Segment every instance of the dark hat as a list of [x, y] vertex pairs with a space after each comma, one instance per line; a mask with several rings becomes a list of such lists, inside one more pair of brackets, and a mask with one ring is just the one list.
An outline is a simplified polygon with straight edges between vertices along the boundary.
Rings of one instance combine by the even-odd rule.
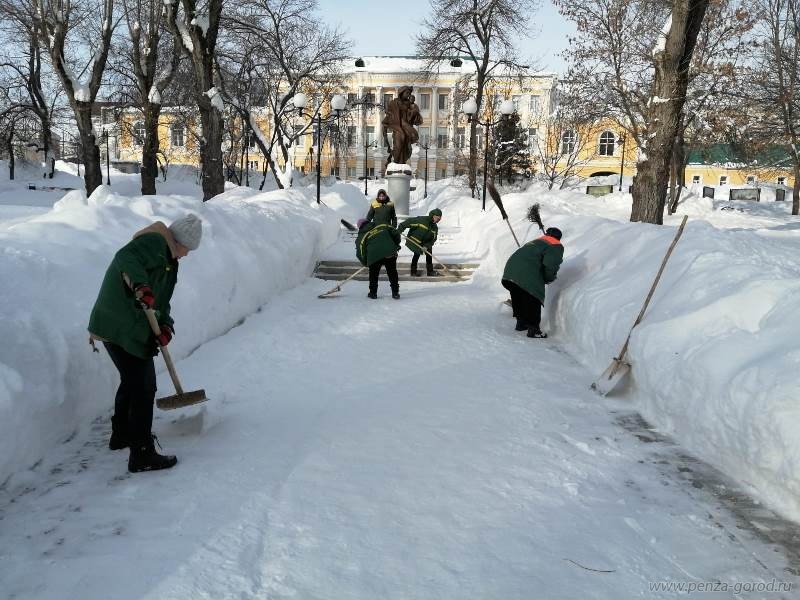
[[554, 238], [560, 241], [562, 237], [562, 233], [560, 229], [553, 227], [551, 227], [546, 229], [545, 234]]
[[435, 208], [430, 211], [429, 212], [429, 216], [434, 217], [432, 216], [437, 216], [442, 217], [442, 212], [439, 208]]

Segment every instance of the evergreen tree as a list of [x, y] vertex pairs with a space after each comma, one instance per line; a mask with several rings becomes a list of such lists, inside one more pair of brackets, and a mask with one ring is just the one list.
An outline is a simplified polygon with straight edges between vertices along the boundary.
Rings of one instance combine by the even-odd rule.
[[494, 156], [493, 167], [495, 180], [502, 181], [503, 179], [512, 184], [516, 176], [529, 176], [532, 169], [527, 129], [520, 126], [520, 115], [514, 112], [498, 124], [494, 129], [490, 156]]

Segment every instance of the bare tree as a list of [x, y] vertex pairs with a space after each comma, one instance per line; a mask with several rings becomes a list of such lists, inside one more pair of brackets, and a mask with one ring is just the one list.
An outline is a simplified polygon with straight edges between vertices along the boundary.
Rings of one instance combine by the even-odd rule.
[[129, 39], [127, 44], [120, 44], [121, 63], [116, 71], [131, 82], [126, 101], [141, 111], [144, 125], [141, 178], [141, 190], [144, 195], [156, 194], [156, 182], [158, 175], [158, 159], [160, 151], [159, 126], [163, 96], [178, 69], [181, 56], [181, 45], [178, 39], [168, 33], [167, 23], [173, 20], [177, 6], [173, 3], [163, 3], [159, 0], [123, 0], [125, 5], [125, 16], [128, 28]]
[[[220, 82], [217, 58], [217, 44], [220, 31], [220, 23], [223, 5], [223, 0], [181, 0], [182, 13], [175, 10], [169, 11], [168, 24], [175, 39], [179, 41], [184, 54], [190, 58], [194, 75], [194, 97], [199, 113], [202, 131], [200, 142], [200, 151], [203, 197], [204, 201], [224, 191], [224, 181], [222, 144], [224, 129], [223, 117], [224, 103], [219, 88]], [[165, 4], [177, 2], [175, 0], [164, 0]]]
[[[48, 50], [52, 64], [59, 78], [75, 117], [80, 138], [85, 166], [84, 180], [87, 194], [91, 194], [102, 182], [100, 159], [97, 136], [92, 124], [92, 110], [101, 85], [114, 29], [114, 0], [34, 0], [36, 9], [35, 22], [40, 32], [40, 40]], [[87, 61], [81, 59], [87, 56], [91, 57]]]
[[[428, 60], [428, 70], [437, 71], [444, 60], [461, 56], [466, 57], [474, 70], [469, 77], [470, 88], [474, 86], [478, 115], [484, 113], [484, 97], [487, 85], [496, 77], [506, 77], [524, 72], [527, 66], [522, 64], [515, 50], [517, 40], [530, 36], [529, 18], [539, 6], [538, 0], [431, 0], [431, 14], [423, 23], [424, 32], [417, 37], [417, 53]], [[468, 178], [473, 197], [476, 189], [478, 154], [476, 141], [478, 122], [474, 119], [470, 126]]]
[[[351, 44], [339, 29], [326, 26], [317, 14], [318, 4], [316, 0], [253, 0], [239, 10], [232, 10], [226, 21], [237, 42], [238, 51], [227, 54], [231, 61], [241, 66], [239, 78], [226, 86], [226, 96], [254, 136], [254, 141], [265, 157], [279, 187], [289, 187], [292, 181], [294, 145], [312, 126], [311, 121], [303, 121], [294, 109], [293, 98], [299, 91], [311, 94], [319, 100], [313, 108], [314, 116], [322, 108], [323, 100], [344, 86], [343, 64], [349, 53]], [[270, 132], [266, 134], [257, 121], [265, 106], [270, 117]], [[245, 91], [241, 89], [241, 82], [250, 82]]]
[[800, 215], [800, 0], [754, 0], [753, 4], [758, 19], [757, 28], [758, 36], [762, 41], [762, 48], [750, 70], [747, 88], [747, 102], [751, 109], [747, 111], [753, 118], [749, 128], [753, 137], [765, 151], [776, 145], [785, 151], [779, 154], [788, 155], [794, 177], [792, 215]]
[[5, 96], [16, 106], [34, 115], [39, 120], [37, 151], [42, 153], [43, 162], [45, 167], [44, 176], [53, 178], [55, 161], [52, 149], [52, 124], [59, 94], [49, 83], [48, 73], [42, 59], [42, 45], [40, 41], [41, 30], [36, 26], [35, 5], [27, 0], [0, 0], [0, 29], [8, 43], [0, 51], [0, 69], [10, 76], [0, 91]]

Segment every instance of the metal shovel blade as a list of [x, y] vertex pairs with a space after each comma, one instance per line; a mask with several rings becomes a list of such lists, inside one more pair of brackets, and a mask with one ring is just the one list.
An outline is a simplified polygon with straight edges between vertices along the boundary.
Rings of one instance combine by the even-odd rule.
[[614, 358], [609, 366], [597, 380], [591, 385], [591, 389], [595, 391], [599, 394], [604, 397], [610, 393], [630, 371], [631, 365], [621, 359]]
[[157, 407], [162, 410], [171, 410], [201, 403], [207, 401], [205, 390], [201, 390], [191, 391], [160, 398], [156, 400]]

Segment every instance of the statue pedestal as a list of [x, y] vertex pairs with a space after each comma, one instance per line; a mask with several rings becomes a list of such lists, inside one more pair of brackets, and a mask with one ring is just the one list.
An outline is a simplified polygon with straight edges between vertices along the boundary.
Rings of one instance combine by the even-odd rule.
[[401, 165], [392, 163], [387, 168], [386, 172], [387, 188], [387, 193], [394, 204], [396, 214], [405, 216], [409, 215], [410, 207], [410, 191], [412, 175], [412, 170], [410, 166], [405, 164]]

